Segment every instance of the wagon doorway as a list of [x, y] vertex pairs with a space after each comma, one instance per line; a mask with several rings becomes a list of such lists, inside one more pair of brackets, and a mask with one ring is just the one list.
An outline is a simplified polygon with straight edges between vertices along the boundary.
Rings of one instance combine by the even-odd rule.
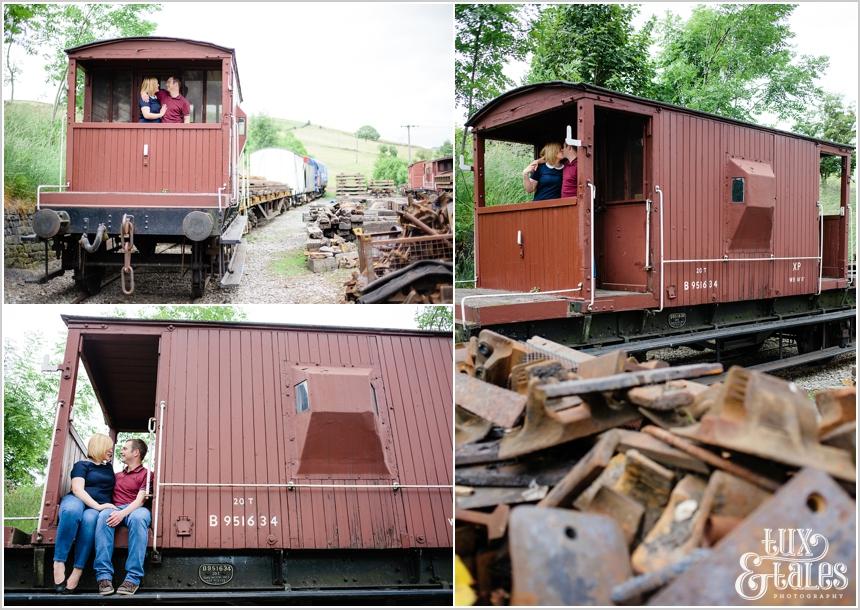
[[156, 458], [156, 444], [157, 390], [159, 386], [160, 335], [84, 334], [81, 348], [81, 358], [102, 411], [105, 425], [109, 428], [110, 436], [116, 441], [115, 460], [115, 469], [123, 467], [118, 457], [122, 443], [130, 438], [139, 438], [147, 444], [147, 452], [143, 464], [152, 471]]
[[605, 291], [648, 292], [650, 262], [654, 253], [645, 251], [650, 248], [651, 235], [645, 224], [650, 222], [649, 202], [651, 159], [651, 120], [649, 116], [613, 110], [596, 106], [594, 129], [594, 181], [596, 188], [595, 213], [595, 254], [596, 258], [595, 285]]

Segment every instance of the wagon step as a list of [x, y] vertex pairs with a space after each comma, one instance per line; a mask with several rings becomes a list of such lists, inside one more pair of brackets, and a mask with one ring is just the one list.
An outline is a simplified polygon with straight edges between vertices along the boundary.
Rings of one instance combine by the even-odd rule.
[[235, 217], [222, 233], [221, 242], [223, 244], [233, 245], [240, 244], [247, 225], [248, 219], [247, 215], [241, 214]]
[[234, 250], [233, 255], [229, 263], [227, 271], [222, 278], [220, 284], [225, 287], [230, 286], [237, 286], [241, 281], [244, 270], [245, 259], [247, 251], [247, 246], [242, 240]]

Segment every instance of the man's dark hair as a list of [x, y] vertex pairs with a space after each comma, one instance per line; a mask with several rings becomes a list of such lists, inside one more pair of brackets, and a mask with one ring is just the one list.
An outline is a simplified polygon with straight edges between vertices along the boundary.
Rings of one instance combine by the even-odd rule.
[[142, 463], [148, 450], [146, 443], [142, 440], [137, 438], [133, 438], [128, 440], [132, 445], [132, 449], [137, 449], [140, 453], [140, 459]]
[[172, 74], [167, 78], [171, 78], [178, 83], [181, 88], [183, 81], [181, 77], [174, 74]]

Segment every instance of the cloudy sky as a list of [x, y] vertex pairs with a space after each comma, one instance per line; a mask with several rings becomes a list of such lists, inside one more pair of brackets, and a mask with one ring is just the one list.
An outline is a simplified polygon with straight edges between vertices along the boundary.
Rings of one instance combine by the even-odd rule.
[[[162, 10], [151, 17], [158, 25], [154, 35], [197, 39], [236, 49], [244, 97], [243, 107], [248, 113], [264, 112], [271, 115], [352, 131], [365, 124], [374, 125], [384, 138], [406, 143], [406, 123], [420, 126], [412, 130], [413, 143], [433, 148], [452, 136], [453, 80], [453, 6], [441, 4], [412, 5], [363, 3], [163, 3]], [[25, 62], [20, 51], [12, 57], [26, 68], [16, 87], [16, 98], [52, 102], [54, 87], [47, 87], [38, 57]]]

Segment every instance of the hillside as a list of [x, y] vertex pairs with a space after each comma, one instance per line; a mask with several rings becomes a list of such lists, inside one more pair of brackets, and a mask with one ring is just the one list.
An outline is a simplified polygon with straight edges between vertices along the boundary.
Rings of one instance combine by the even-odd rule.
[[[408, 160], [408, 148], [405, 144], [383, 140], [375, 141], [358, 139], [351, 133], [304, 122], [273, 118], [272, 119], [281, 130], [292, 132], [305, 147], [310, 155], [328, 166], [331, 179], [338, 173], [362, 173], [370, 178], [378, 153], [378, 147], [382, 144], [395, 145], [398, 151], [398, 157]], [[412, 146], [413, 160], [420, 150], [430, 153], [429, 149]]]

